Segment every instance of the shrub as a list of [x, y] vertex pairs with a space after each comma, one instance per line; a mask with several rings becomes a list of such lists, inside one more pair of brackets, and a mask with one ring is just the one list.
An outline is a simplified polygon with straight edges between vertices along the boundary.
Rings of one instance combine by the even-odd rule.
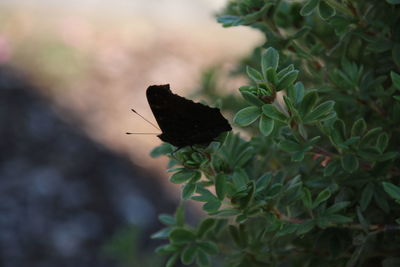
[[[266, 41], [237, 66], [236, 74], [246, 73], [249, 83], [239, 88], [242, 99], [234, 101], [222, 96], [222, 106], [236, 112], [233, 121], [237, 132], [245, 132], [249, 139], [232, 132], [211, 143], [207, 148], [185, 148], [173, 153], [174, 148], [166, 143], [152, 151], [153, 156], [168, 155], [170, 159], [171, 182], [183, 185], [182, 198], [202, 202], [207, 216], [195, 227], [185, 224], [183, 206], [179, 207], [175, 216], [161, 215], [160, 220], [167, 226], [152, 237], [168, 239], [168, 243], [156, 251], [169, 257], [167, 267], [180, 260], [185, 266], [194, 263], [199, 266], [221, 265], [226, 266], [400, 266], [400, 170], [399, 165], [400, 123], [400, 0], [377, 1], [373, 0], [314, 0], [300, 1], [278, 0], [233, 0], [217, 18], [224, 27], [245, 26], [257, 29], [265, 35]], [[210, 94], [213, 85], [208, 72], [202, 89]]]

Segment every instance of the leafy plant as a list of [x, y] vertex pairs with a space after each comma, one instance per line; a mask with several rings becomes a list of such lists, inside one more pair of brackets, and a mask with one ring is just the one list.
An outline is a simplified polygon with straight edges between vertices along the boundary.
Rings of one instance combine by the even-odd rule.
[[[238, 90], [246, 104], [240, 109], [230, 106], [229, 111], [234, 111], [233, 123], [238, 128], [206, 147], [185, 148], [175, 152], [173, 147], [165, 143], [152, 152], [153, 156], [168, 155], [172, 183], [182, 184], [182, 201], [189, 199], [202, 203], [207, 216], [195, 227], [186, 225], [182, 205], [173, 216], [163, 215], [159, 218], [167, 227], [152, 236], [156, 238], [166, 238], [169, 242], [156, 251], [169, 256], [167, 266], [172, 266], [179, 260], [186, 265], [195, 263], [199, 266], [223, 265], [232, 266], [400, 266], [400, 162], [399, 158], [400, 102], [400, 2], [393, 0], [382, 1], [364, 0], [349, 1], [323, 0], [294, 1], [284, 0], [232, 0], [217, 19], [224, 27], [243, 26], [255, 28], [265, 34], [266, 42], [240, 64], [235, 73], [248, 75], [249, 81]], [[213, 95], [208, 82], [204, 92]], [[239, 132], [245, 133], [249, 138], [241, 138]]]

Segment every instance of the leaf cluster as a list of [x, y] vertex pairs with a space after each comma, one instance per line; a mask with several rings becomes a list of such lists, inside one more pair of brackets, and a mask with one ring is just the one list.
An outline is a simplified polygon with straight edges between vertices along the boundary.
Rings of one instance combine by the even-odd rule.
[[179, 208], [175, 216], [161, 215], [160, 220], [167, 226], [152, 237], [168, 239], [169, 243], [159, 248], [158, 252], [169, 256], [167, 266], [171, 266], [179, 260], [186, 265], [208, 266], [222, 261], [225, 266], [398, 266], [400, 246], [400, 141], [398, 137], [400, 126], [400, 2], [395, 0], [380, 1], [366, 0], [346, 1], [324, 0], [291, 1], [287, 0], [231, 0], [217, 19], [224, 27], [245, 26], [256, 28], [265, 35], [265, 43], [255, 49], [253, 54], [239, 64], [236, 72], [248, 76], [248, 83], [239, 89], [244, 105], [236, 109], [233, 119], [236, 133], [228, 133], [206, 147], [188, 147], [175, 152], [172, 146], [164, 144], [153, 151], [152, 156], [169, 155], [170, 182], [182, 185], [182, 199], [200, 202], [206, 216], [196, 227], [187, 225], [183, 218], [183, 207]]

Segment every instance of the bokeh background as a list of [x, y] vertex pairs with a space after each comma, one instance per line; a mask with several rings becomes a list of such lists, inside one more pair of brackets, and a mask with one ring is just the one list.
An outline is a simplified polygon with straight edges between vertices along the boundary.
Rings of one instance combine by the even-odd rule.
[[[173, 213], [179, 199], [180, 189], [169, 183], [165, 170], [166, 158], [150, 159], [149, 152], [161, 142], [154, 136], [126, 136], [125, 132], [154, 132], [153, 128], [129, 110], [134, 108], [150, 120], [155, 121], [145, 98], [145, 89], [152, 84], [170, 84], [175, 93], [193, 98], [205, 72], [217, 68], [220, 74], [219, 87], [227, 94], [234, 93], [241, 82], [240, 77], [228, 77], [236, 62], [249, 53], [256, 44], [262, 41], [257, 32], [242, 28], [223, 29], [215, 20], [214, 14], [226, 4], [221, 0], [69, 0], [0, 0], [0, 266], [161, 266], [162, 259], [154, 255], [152, 251], [158, 242], [147, 238], [160, 227], [156, 218], [159, 213]], [[195, 206], [189, 209], [189, 217], [201, 216]], [[201, 95], [196, 95], [196, 100], [202, 100]]]

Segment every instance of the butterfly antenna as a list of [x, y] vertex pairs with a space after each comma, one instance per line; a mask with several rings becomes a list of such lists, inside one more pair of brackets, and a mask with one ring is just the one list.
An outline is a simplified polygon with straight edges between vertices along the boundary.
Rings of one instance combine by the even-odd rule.
[[159, 133], [138, 133], [130, 132], [126, 132], [127, 135], [137, 135], [135, 134], [142, 135], [159, 135]]
[[161, 129], [153, 123], [144, 117], [136, 111], [133, 109], [131, 109], [132, 111], [133, 112], [139, 116], [154, 127], [161, 131]]

